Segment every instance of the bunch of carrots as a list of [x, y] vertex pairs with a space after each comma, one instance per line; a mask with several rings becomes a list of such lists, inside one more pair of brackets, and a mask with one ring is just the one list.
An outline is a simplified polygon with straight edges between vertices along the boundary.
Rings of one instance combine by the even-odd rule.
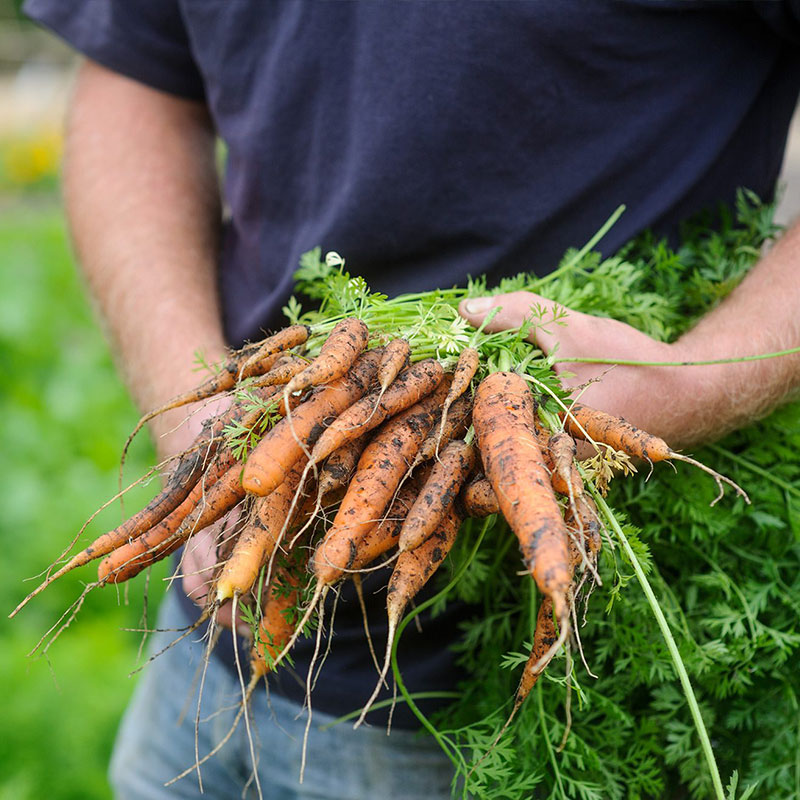
[[585, 585], [595, 579], [604, 526], [592, 496], [596, 491], [576, 453], [576, 439], [588, 442], [624, 465], [629, 458], [650, 462], [691, 459], [670, 449], [664, 441], [603, 412], [557, 396], [545, 396], [546, 387], [522, 369], [483, 356], [481, 332], [451, 357], [439, 359], [413, 347], [413, 337], [392, 336], [386, 324], [373, 329], [355, 314], [318, 326], [295, 324], [236, 352], [196, 389], [145, 415], [136, 430], [164, 411], [230, 394], [231, 404], [207, 423], [191, 447], [173, 462], [162, 490], [145, 508], [94, 541], [50, 574], [12, 613], [64, 574], [99, 558], [98, 578], [85, 589], [123, 583], [187, 544], [198, 533], [238, 508], [238, 521], [218, 544], [219, 560], [211, 577], [207, 604], [196, 626], [215, 619], [221, 604], [232, 601], [235, 615], [246, 607], [253, 620], [250, 675], [237, 723], [259, 681], [278, 668], [330, 591], [341, 581], [354, 580], [378, 560], [392, 567], [387, 590], [388, 646], [375, 688], [358, 721], [362, 722], [387, 675], [394, 636], [408, 606], [445, 560], [465, 518], [502, 515], [517, 538], [524, 567], [541, 595], [532, 648], [513, 702], [509, 723], [544, 670], [574, 629], [576, 599]]

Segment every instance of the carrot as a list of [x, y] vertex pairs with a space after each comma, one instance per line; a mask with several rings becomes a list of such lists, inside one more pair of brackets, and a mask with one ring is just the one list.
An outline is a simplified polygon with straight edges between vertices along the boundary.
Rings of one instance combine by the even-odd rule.
[[444, 373], [440, 364], [431, 358], [412, 365], [400, 373], [382, 397], [379, 392], [368, 395], [352, 405], [334, 421], [320, 437], [311, 454], [310, 463], [314, 464], [319, 463], [334, 451], [347, 442], [375, 428], [387, 419], [410, 407], [429, 394], [441, 383]]
[[216, 582], [216, 602], [221, 603], [237, 594], [241, 595], [249, 591], [255, 582], [261, 569], [274, 551], [298, 486], [306, 459], [302, 457], [296, 463], [283, 483], [267, 496], [259, 499], [254, 517], [240, 532], [230, 556], [224, 565]]
[[275, 363], [274, 357], [306, 342], [310, 333], [308, 326], [297, 324], [283, 329], [245, 350], [239, 358], [237, 366], [238, 380], [256, 375], [261, 375]]
[[378, 380], [381, 391], [384, 392], [395, 379], [399, 373], [408, 362], [410, 354], [410, 346], [407, 340], [403, 338], [392, 339], [385, 347], [384, 356], [378, 370]]
[[298, 356], [291, 354], [287, 354], [280, 357], [266, 374], [253, 378], [250, 387], [275, 386], [285, 384], [308, 366], [308, 361]]
[[573, 500], [583, 495], [583, 482], [575, 464], [576, 448], [574, 439], [563, 430], [550, 436], [547, 445], [553, 463], [551, 480], [554, 490], [569, 497]]
[[500, 512], [497, 497], [488, 479], [484, 476], [480, 475], [467, 484], [462, 490], [459, 500], [466, 516], [474, 518], [484, 518]]
[[551, 598], [545, 597], [539, 606], [534, 634], [534, 640], [530, 655], [523, 672], [515, 697], [514, 706], [515, 710], [522, 704], [544, 670], [544, 667], [535, 668], [552, 647], [558, 639], [558, 635], [553, 616], [553, 604]]
[[384, 350], [384, 355], [378, 368], [378, 379], [379, 389], [372, 413], [375, 413], [379, 406], [379, 402], [383, 395], [402, 369], [407, 365], [410, 354], [410, 347], [406, 339], [399, 338], [389, 341]]
[[151, 500], [145, 508], [125, 521], [118, 527], [101, 535], [40, 584], [25, 599], [14, 613], [53, 582], [71, 571], [107, 554], [121, 546], [127, 541], [134, 539], [159, 523], [178, 508], [187, 497], [198, 482], [207, 464], [208, 451], [199, 452], [193, 451], [182, 458], [170, 476], [163, 490]]
[[690, 457], [672, 450], [664, 440], [633, 425], [624, 419], [574, 402], [567, 413], [561, 414], [565, 427], [574, 437], [584, 440], [590, 439], [595, 442], [607, 445], [632, 457], [641, 459], [651, 463], [667, 460], [677, 460], [686, 462], [708, 473], [715, 480], [720, 494], [711, 502], [712, 507], [724, 494], [723, 484], [727, 484], [749, 504], [748, 494], [732, 480]]
[[325, 537], [317, 547], [313, 561], [313, 568], [318, 582], [329, 585], [334, 583], [355, 559], [359, 540], [382, 516], [414, 457], [419, 446], [432, 426], [435, 413], [440, 400], [434, 393], [390, 421], [373, 439], [365, 449], [332, 525]]
[[574, 510], [570, 507], [566, 510], [565, 521], [569, 530], [577, 536], [571, 537], [570, 546], [583, 549], [583, 553], [579, 553], [579, 559], [571, 555], [573, 562], [578, 563], [585, 556], [592, 571], [594, 571], [597, 563], [598, 556], [602, 546], [602, 539], [598, 512], [593, 500], [587, 495], [582, 495], [576, 499]]
[[300, 597], [300, 570], [296, 564], [290, 568], [285, 566], [277, 570], [264, 594], [265, 598], [262, 602], [261, 617], [253, 646], [251, 661], [251, 676], [256, 675], [260, 678], [272, 671], [277, 656], [290, 639], [297, 623], [297, 608]]
[[542, 593], [552, 599], [559, 622], [566, 626], [568, 618], [567, 596], [572, 577], [570, 569], [567, 544], [568, 536], [533, 427], [533, 399], [524, 379], [515, 373], [497, 372], [490, 375], [481, 382], [476, 393], [473, 411], [473, 423], [486, 474], [494, 490], [504, 516], [517, 537], [527, 567]]
[[133, 439], [146, 423], [167, 411], [204, 400], [233, 388], [238, 379], [262, 374], [268, 371], [279, 356], [281, 352], [305, 341], [308, 335], [308, 327], [299, 324], [283, 330], [266, 340], [260, 348], [258, 353], [251, 355], [248, 349], [231, 354], [218, 371], [197, 387], [179, 395], [158, 408], [152, 410], [141, 417], [123, 447], [122, 456], [123, 461]]
[[242, 477], [242, 483], [247, 492], [263, 496], [268, 494], [284, 481], [288, 472], [303, 453], [307, 446], [317, 440], [323, 432], [327, 424], [366, 392], [376, 372], [381, 355], [380, 349], [365, 352], [348, 373], [320, 390], [300, 406], [288, 417], [278, 423], [250, 453], [245, 465]]
[[341, 377], [351, 368], [367, 344], [369, 333], [364, 322], [355, 318], [346, 318], [337, 323], [323, 344], [317, 357], [301, 372], [293, 377], [286, 386], [285, 391], [287, 396], [324, 383], [328, 383]]
[[421, 446], [416, 457], [414, 466], [434, 458], [439, 448], [454, 438], [465, 435], [469, 427], [472, 408], [472, 399], [466, 395], [462, 395], [451, 406], [443, 427], [437, 423]]
[[524, 668], [516, 693], [511, 712], [494, 740], [484, 753], [472, 766], [467, 776], [468, 779], [477, 767], [495, 748], [515, 717], [520, 708], [531, 691], [551, 659], [564, 633], [559, 637], [553, 617], [553, 602], [551, 598], [544, 597], [538, 609], [531, 652]]
[[199, 483], [181, 506], [158, 525], [136, 539], [116, 549], [100, 563], [98, 570], [99, 584], [123, 582], [138, 574], [145, 568], [175, 551], [194, 533], [217, 521], [243, 498], [245, 493], [239, 481], [241, 466], [235, 463], [211, 485]]
[[354, 560], [349, 568], [354, 571], [362, 569], [396, 545], [399, 540], [402, 527], [418, 493], [418, 489], [411, 485], [406, 485], [400, 489], [389, 510], [380, 521], [367, 532], [358, 544]]
[[440, 441], [443, 432], [449, 409], [453, 402], [465, 393], [479, 367], [479, 352], [474, 348], [466, 346], [459, 356], [453, 375], [451, 386], [442, 408], [442, 416], [439, 431]]
[[439, 567], [454, 543], [461, 521], [457, 513], [452, 508], [442, 520], [438, 529], [421, 545], [413, 550], [403, 552], [397, 559], [387, 590], [387, 610], [388, 622], [387, 645], [383, 667], [374, 691], [362, 710], [361, 714], [354, 727], [359, 727], [377, 697], [388, 671], [396, 629], [408, 605]]
[[449, 443], [436, 463], [407, 516], [402, 528], [399, 541], [400, 552], [416, 549], [438, 527], [444, 515], [448, 512], [467, 477], [474, 467], [476, 459], [475, 448], [461, 439]]
[[321, 499], [338, 489], [345, 488], [349, 482], [359, 459], [368, 442], [368, 433], [358, 438], [346, 443], [333, 452], [327, 459], [319, 474], [318, 487], [319, 498]]
[[669, 459], [672, 455], [672, 451], [664, 440], [635, 427], [623, 419], [578, 403], [570, 405], [569, 413], [561, 415], [566, 429], [573, 436], [584, 440], [588, 438], [600, 443], [606, 444], [630, 456], [653, 462], [657, 462]]

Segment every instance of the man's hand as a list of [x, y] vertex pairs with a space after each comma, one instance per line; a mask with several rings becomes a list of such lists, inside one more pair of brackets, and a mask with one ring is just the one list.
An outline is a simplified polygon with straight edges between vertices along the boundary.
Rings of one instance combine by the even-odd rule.
[[[800, 225], [796, 224], [758, 263], [730, 295], [673, 344], [658, 343], [628, 325], [567, 310], [560, 324], [538, 325], [533, 331], [534, 342], [548, 355], [557, 347], [557, 357], [586, 357], [654, 362], [690, 362], [742, 357], [800, 348], [800, 278]], [[565, 377], [565, 385], [573, 387], [592, 382], [581, 396], [589, 405], [625, 417], [632, 423], [664, 439], [674, 449], [707, 442], [766, 414], [780, 403], [797, 396], [800, 389], [800, 353], [763, 360], [701, 366], [653, 367], [562, 364], [557, 370], [574, 373], [574, 377]], [[479, 325], [491, 308], [502, 307], [487, 330], [517, 327], [531, 315], [532, 305], [552, 309], [554, 303], [531, 293], [518, 292], [489, 298], [474, 298], [463, 302], [459, 310], [472, 325]]]
[[[240, 515], [235, 509], [218, 522], [193, 534], [185, 546], [179, 567], [183, 590], [190, 599], [200, 607], [205, 607], [213, 576], [214, 567], [218, 563], [217, 546], [220, 541], [235, 525]], [[160, 434], [155, 435], [159, 462], [189, 449], [196, 438], [202, 431], [204, 422], [225, 411], [230, 405], [230, 397], [224, 396], [217, 399], [175, 410], [157, 418]], [[217, 621], [227, 627], [232, 627], [232, 605], [227, 601], [218, 611]], [[249, 633], [249, 626], [240, 622], [237, 627], [241, 634]]]
[[[578, 357], [663, 362], [681, 361], [690, 357], [679, 345], [659, 342], [626, 324], [610, 319], [596, 317], [564, 308], [536, 294], [521, 291], [498, 296], [466, 300], [461, 304], [460, 313], [476, 328], [493, 308], [500, 308], [485, 329], [489, 332], [519, 327], [530, 317], [535, 323], [528, 338], [547, 355], [553, 353], [562, 358]], [[691, 391], [691, 375], [686, 371], [693, 368], [612, 366], [595, 364], [567, 363], [555, 366], [564, 386], [580, 392], [581, 402], [619, 416], [651, 433], [664, 437], [673, 448], [688, 444], [679, 436], [681, 395]]]

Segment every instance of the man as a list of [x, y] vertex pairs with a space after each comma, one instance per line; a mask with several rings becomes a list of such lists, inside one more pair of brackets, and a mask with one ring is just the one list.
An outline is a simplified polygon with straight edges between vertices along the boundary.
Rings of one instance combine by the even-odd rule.
[[[341, 252], [375, 289], [392, 294], [463, 282], [468, 274], [487, 273], [490, 281], [525, 268], [548, 271], [566, 247], [584, 242], [621, 201], [630, 208], [603, 244], [609, 252], [647, 226], [669, 236], [684, 216], [726, 199], [742, 184], [767, 197], [774, 187], [800, 80], [800, 58], [790, 4], [667, 2], [394, 3], [223, 2], [186, 0], [28, 0], [26, 10], [89, 56], [79, 73], [68, 129], [64, 192], [76, 251], [134, 397], [142, 408], [152, 408], [196, 383], [194, 352], [218, 361], [226, 348], [281, 324], [278, 312], [291, 290], [291, 272], [301, 252], [315, 245]], [[404, 730], [332, 731], [312, 734], [305, 785], [296, 786], [302, 691], [285, 676], [273, 686], [274, 725], [262, 696], [253, 705], [260, 738], [258, 779], [281, 796], [433, 797], [448, 794], [449, 763]], [[624, 325], [571, 312], [566, 326], [537, 336], [538, 346], [568, 355], [683, 361], [777, 350], [799, 345], [798, 231], [794, 230], [762, 262], [730, 298], [674, 345], [660, 344]], [[586, 399], [682, 446], [711, 438], [766, 411], [800, 384], [800, 361], [795, 357], [729, 367], [615, 369], [589, 388]], [[154, 663], [127, 718], [116, 752], [112, 778], [121, 797], [160, 797], [162, 783], [194, 761], [194, 726], [173, 727], [194, 672], [180, 661], [199, 654], [176, 648]], [[339, 609], [337, 640], [315, 694], [315, 708], [332, 716], [351, 710], [363, 701], [365, 683], [374, 680], [355, 610]], [[412, 643], [409, 686], [448, 689], [455, 672], [446, 648], [456, 616], [427, 622]], [[222, 797], [238, 793], [249, 778], [250, 749], [241, 737], [203, 766], [207, 793]], [[493, 327], [520, 325], [536, 296], [517, 294], [464, 306], [463, 314], [476, 325], [493, 305], [503, 305]], [[235, 702], [236, 674], [213, 659], [206, 678], [207, 711]], [[152, 426], [161, 456], [184, 449], [200, 419], [177, 429], [175, 415], [163, 415]], [[200, 726], [200, 755], [221, 739], [230, 715]], [[217, 186], [215, 135], [227, 145], [223, 214]], [[183, 570], [191, 574], [214, 560], [210, 549], [188, 553]], [[187, 606], [172, 600], [162, 626], [188, 624]], [[201, 601], [205, 582], [197, 575], [186, 579], [186, 592]], [[599, 374], [599, 368], [578, 367], [575, 383]], [[197, 790], [189, 778], [162, 796]], [[398, 726], [412, 728], [415, 720], [399, 710]], [[298, 671], [309, 658], [300, 644]]]

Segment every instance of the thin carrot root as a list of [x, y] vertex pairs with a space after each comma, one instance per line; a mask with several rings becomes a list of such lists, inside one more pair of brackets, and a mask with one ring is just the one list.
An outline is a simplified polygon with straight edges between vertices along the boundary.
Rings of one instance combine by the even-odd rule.
[[145, 662], [129, 673], [129, 678], [143, 670], [152, 662], [190, 635], [210, 619], [215, 619], [219, 604], [213, 603], [205, 608], [195, 622], [190, 625], [175, 639], [160, 650], [147, 658]]
[[377, 657], [369, 628], [367, 609], [363, 593], [362, 581], [359, 574], [353, 574], [352, 579], [357, 596], [362, 616], [363, 624], [365, 635], [372, 660], [378, 674], [382, 671]]
[[88, 593], [99, 585], [98, 581], [86, 585], [78, 597], [62, 614], [59, 618], [45, 633], [31, 650], [27, 654], [28, 658], [34, 655], [39, 649], [48, 637], [54, 630], [56, 631], [43, 649], [40, 655], [45, 655], [47, 651], [64, 630], [72, 623], [83, 604]]
[[189, 775], [217, 754], [227, 743], [233, 735], [244, 713], [246, 705], [250, 700], [262, 677], [254, 674], [250, 680], [243, 693], [243, 698], [238, 711], [230, 727], [224, 736], [211, 751], [202, 758], [196, 761], [193, 765], [171, 779], [163, 785], [170, 786], [185, 777]]
[[713, 507], [724, 495], [724, 485], [726, 484], [735, 490], [737, 495], [743, 498], [747, 504], [751, 503], [750, 498], [743, 488], [730, 479], [691, 457], [670, 450], [670, 460], [678, 460], [692, 465], [711, 475], [717, 484], [718, 488], [718, 494], [710, 504]]

